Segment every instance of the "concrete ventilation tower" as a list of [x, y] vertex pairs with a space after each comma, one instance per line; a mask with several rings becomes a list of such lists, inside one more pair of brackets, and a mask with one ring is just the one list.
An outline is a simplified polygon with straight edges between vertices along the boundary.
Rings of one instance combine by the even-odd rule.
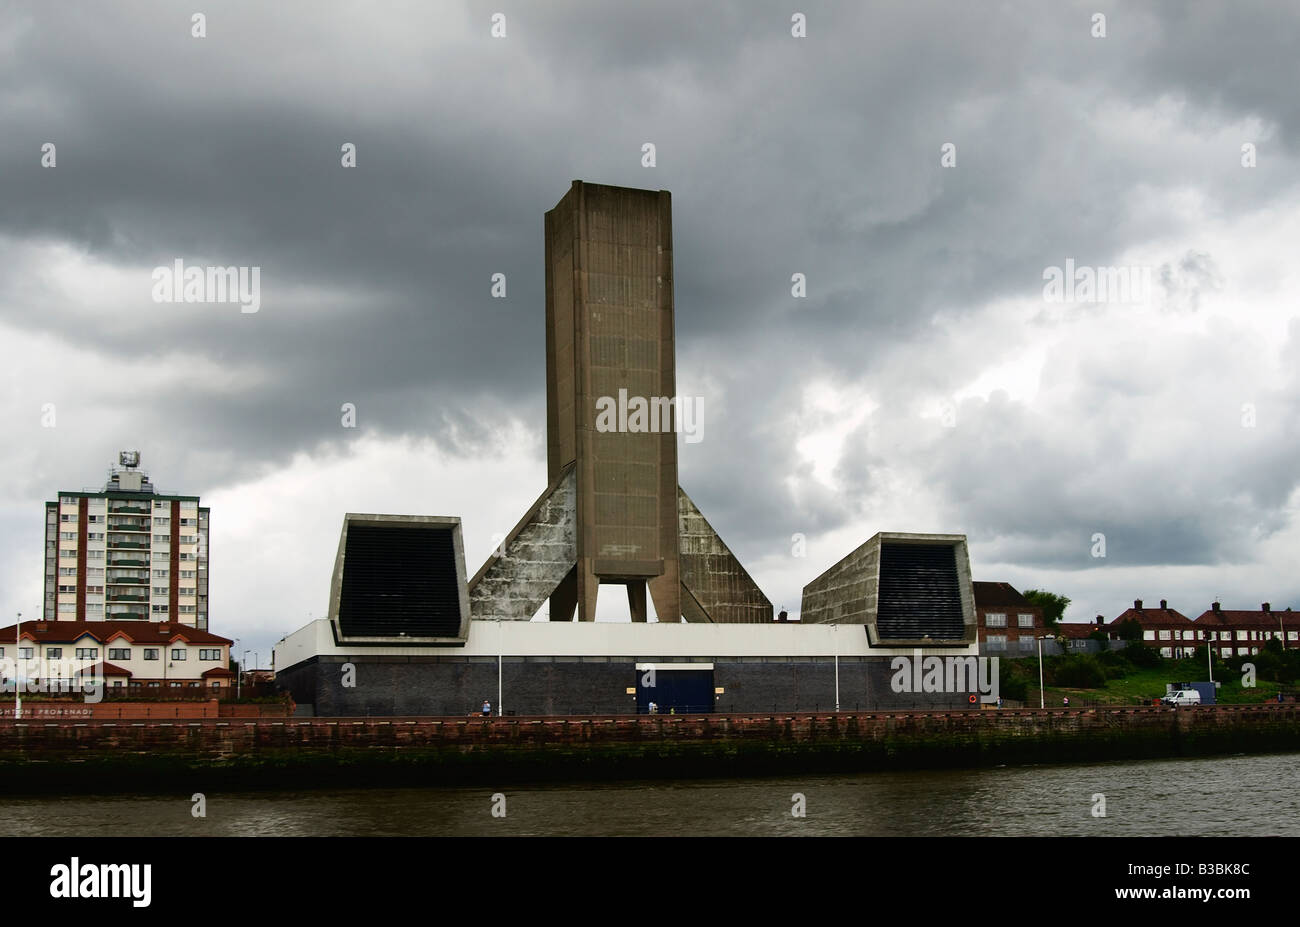
[[546, 338], [548, 487], [468, 585], [473, 618], [529, 621], [548, 598], [552, 621], [594, 621], [600, 584], [624, 585], [633, 622], [647, 620], [647, 589], [661, 622], [771, 622], [772, 605], [678, 484], [677, 443], [680, 409], [676, 405], [671, 197], [669, 193], [576, 182], [545, 218]]

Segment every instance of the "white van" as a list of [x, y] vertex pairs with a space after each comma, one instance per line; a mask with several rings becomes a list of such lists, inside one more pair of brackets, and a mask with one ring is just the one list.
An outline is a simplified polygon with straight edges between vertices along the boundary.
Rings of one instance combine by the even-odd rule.
[[1164, 697], [1162, 701], [1166, 706], [1177, 707], [1196, 705], [1201, 705], [1201, 698], [1200, 694], [1197, 690], [1188, 688], [1175, 691]]

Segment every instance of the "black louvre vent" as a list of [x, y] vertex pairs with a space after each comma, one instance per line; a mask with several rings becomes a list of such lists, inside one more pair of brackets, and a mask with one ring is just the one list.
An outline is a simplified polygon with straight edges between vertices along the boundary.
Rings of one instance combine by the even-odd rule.
[[352, 523], [348, 527], [339, 609], [339, 625], [344, 637], [396, 636], [421, 637], [456, 637], [460, 634], [461, 620], [459, 586], [452, 527], [390, 527]]
[[882, 640], [915, 640], [928, 637], [934, 640], [961, 640], [965, 631], [954, 547], [950, 545], [927, 545], [882, 543], [881, 553], [877, 618], [877, 631]]

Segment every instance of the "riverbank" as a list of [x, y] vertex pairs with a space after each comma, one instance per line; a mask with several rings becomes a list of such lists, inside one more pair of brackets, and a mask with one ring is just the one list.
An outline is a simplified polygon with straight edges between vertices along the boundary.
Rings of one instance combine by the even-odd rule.
[[1278, 752], [1300, 750], [1300, 707], [1290, 704], [1269, 706], [1211, 706], [1179, 710], [1159, 708], [1035, 709], [921, 712], [509, 718], [342, 718], [109, 722], [93, 721], [0, 721], [0, 774], [11, 792], [138, 791], [144, 786], [187, 790], [474, 784], [860, 772], [896, 769], [952, 768]]

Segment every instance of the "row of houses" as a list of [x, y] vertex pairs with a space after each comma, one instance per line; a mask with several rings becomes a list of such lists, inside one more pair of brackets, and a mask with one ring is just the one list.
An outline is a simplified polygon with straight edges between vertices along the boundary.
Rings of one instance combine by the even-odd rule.
[[107, 689], [145, 692], [152, 689], [206, 689], [216, 694], [234, 685], [235, 673], [229, 668], [231, 640], [192, 626], [169, 622], [129, 621], [33, 621], [0, 629], [0, 661], [7, 679], [77, 681], [90, 676], [101, 676]]
[[[1071, 641], [1087, 641], [1100, 629], [1108, 640], [1121, 640], [1120, 625], [1132, 620], [1141, 628], [1143, 642], [1158, 649], [1161, 655], [1170, 659], [1191, 656], [1198, 645], [1208, 641], [1221, 659], [1258, 654], [1269, 640], [1279, 640], [1284, 648], [1300, 647], [1300, 614], [1290, 609], [1275, 610], [1266, 602], [1257, 610], [1229, 610], [1215, 602], [1194, 619], [1168, 606], [1167, 600], [1160, 600], [1159, 607], [1146, 607], [1142, 599], [1135, 599], [1133, 605], [1109, 621], [1099, 614], [1092, 623], [1062, 622], [1057, 631]], [[1036, 639], [1047, 634], [1041, 607], [1035, 606], [1008, 583], [977, 582], [973, 584], [981, 653], [1028, 654], [1036, 649]]]

